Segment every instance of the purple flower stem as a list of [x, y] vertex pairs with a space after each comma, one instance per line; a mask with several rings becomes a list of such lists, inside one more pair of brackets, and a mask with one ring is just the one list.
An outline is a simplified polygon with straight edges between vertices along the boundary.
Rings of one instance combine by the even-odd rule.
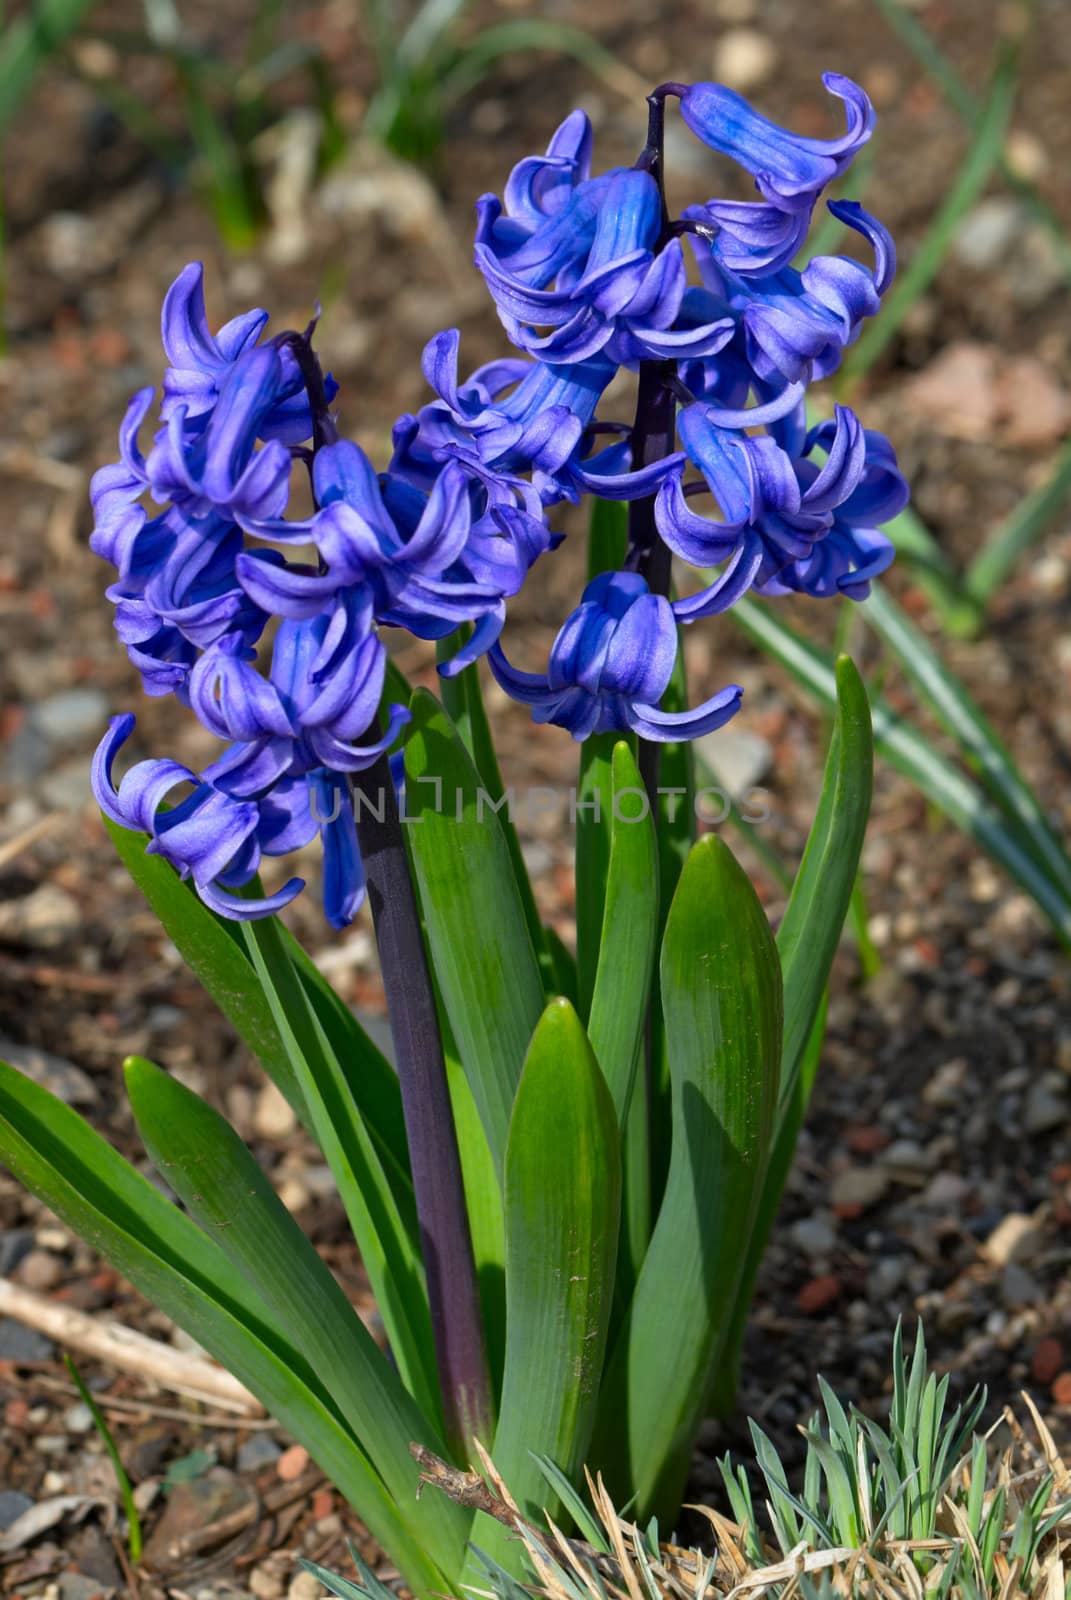
[[[673, 386], [676, 380], [677, 364], [671, 360], [649, 360], [640, 362], [636, 413], [631, 436], [633, 468], [642, 468], [672, 453], [675, 440], [676, 399]], [[672, 554], [660, 537], [655, 520], [655, 495], [630, 502], [628, 517], [628, 551], [625, 567], [645, 578], [652, 593], [669, 596]], [[649, 118], [647, 142], [637, 164], [651, 173], [658, 185], [662, 204], [662, 245], [676, 235], [667, 212], [664, 185], [664, 124], [666, 95], [680, 93], [681, 85], [665, 83], [648, 97]], [[638, 764], [656, 826], [658, 818], [659, 744], [640, 739], [638, 751]]]
[[473, 1436], [489, 1445], [492, 1439], [493, 1409], [476, 1271], [434, 993], [388, 757], [382, 756], [371, 768], [352, 776], [359, 844], [367, 878], [367, 893], [376, 935], [399, 1078], [448, 1440], [464, 1461], [470, 1459]]
[[[366, 875], [368, 900], [375, 930], [400, 1087], [447, 1439], [461, 1462], [471, 1460], [473, 1437], [490, 1446], [493, 1434], [493, 1405], [476, 1270], [435, 996], [389, 760], [384, 754], [367, 770], [351, 775], [358, 840]], [[320, 364], [310, 344], [314, 323], [303, 335], [286, 336], [301, 370], [312, 410], [314, 451], [338, 439]]]

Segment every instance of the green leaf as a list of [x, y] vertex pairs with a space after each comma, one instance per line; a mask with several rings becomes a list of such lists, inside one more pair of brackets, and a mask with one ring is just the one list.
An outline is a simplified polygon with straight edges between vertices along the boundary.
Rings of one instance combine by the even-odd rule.
[[296, 970], [287, 958], [279, 924], [272, 918], [240, 925], [257, 974], [270, 1005], [310, 1115], [317, 1141], [332, 1172], [368, 1276], [401, 1377], [425, 1415], [441, 1427], [441, 1403], [415, 1203], [411, 1186], [395, 1172], [393, 1186], [341, 1065]]
[[543, 986], [503, 831], [494, 810], [489, 807], [472, 761], [444, 712], [431, 695], [419, 690], [412, 700], [413, 717], [406, 743], [406, 813], [410, 823], [408, 838], [426, 921], [429, 948], [444, 1006], [484, 1126], [496, 1171], [501, 1171], [513, 1099], [527, 1047], [543, 1007]]
[[[916, 784], [925, 797], [1013, 877], [1049, 919], [1063, 943], [1071, 948], [1071, 903], [1028, 852], [1024, 851], [1015, 831], [985, 797], [973, 781], [936, 753], [931, 740], [909, 725], [879, 696], [871, 701], [875, 749], [882, 758]], [[745, 632], [779, 661], [825, 710], [835, 705], [835, 680], [833, 664], [826, 653], [787, 627], [773, 612], [746, 598], [733, 608], [732, 616]]]
[[963, 580], [952, 565], [942, 547], [912, 507], [908, 506], [886, 526], [885, 531], [896, 547], [897, 557], [907, 565], [913, 579], [927, 596], [941, 621], [942, 627], [954, 637], [973, 637], [984, 624], [984, 610], [979, 601], [971, 596]]
[[640, 1521], [654, 1509], [674, 1516], [714, 1362], [725, 1335], [759, 1199], [773, 1132], [782, 1042], [782, 991], [776, 946], [754, 889], [721, 838], [709, 834], [693, 847], [670, 908], [661, 955], [661, 989], [673, 1099], [673, 1143], [665, 1194], [626, 1322], [614, 1346], [601, 1399], [596, 1459], [608, 1464], [611, 1492], [636, 1492]]
[[[617, 1113], [595, 1056], [572, 1005], [561, 999], [549, 1003], [533, 1036], [515, 1102], [505, 1160], [507, 1344], [500, 1418], [493, 1449], [493, 1459], [523, 1511], [532, 1516], [556, 1506], [534, 1455], [546, 1455], [572, 1480], [586, 1459], [595, 1413], [612, 1295], [619, 1220], [621, 1175]], [[489, 1527], [475, 1530], [476, 1539], [487, 1547]]]
[[480, 685], [478, 662], [474, 663], [453, 678], [441, 678], [440, 689], [443, 705], [468, 751], [486, 792], [495, 803], [508, 848], [529, 931], [548, 991], [552, 989], [553, 965], [517, 831], [511, 815], [512, 798], [506, 795]]
[[828, 997], [823, 996], [796, 1076], [794, 1098], [781, 1108], [775, 1139], [747, 1249], [746, 1261], [734, 1299], [731, 1321], [712, 1380], [710, 1407], [713, 1415], [728, 1419], [735, 1407], [741, 1362], [749, 1312], [758, 1274], [777, 1215], [820, 1062], [825, 1033]]
[[954, 673], [946, 667], [922, 631], [913, 624], [888, 592], [877, 587], [862, 605], [863, 614], [894, 655], [920, 697], [930, 706], [1003, 812], [1022, 849], [1033, 856], [1041, 870], [1050, 874], [1071, 902], [1071, 861], [1053, 832], [1039, 802], [1017, 768], [1010, 753]]
[[302, 1442], [419, 1592], [426, 1595], [448, 1586], [453, 1575], [426, 1551], [409, 1503], [397, 1505], [341, 1417], [335, 1401], [305, 1357], [274, 1322], [264, 1301], [239, 1277], [219, 1247], [162, 1195], [74, 1112], [12, 1068], [0, 1062], [0, 1157], [22, 1183], [54, 1210], [64, 1223], [102, 1254], [147, 1297], [244, 1383], [294, 1437]]
[[62, 48], [92, 8], [93, 0], [36, 0], [27, 13], [8, 22], [0, 39], [0, 133], [4, 132], [51, 56]]
[[[146, 853], [146, 835], [117, 827], [105, 817], [104, 823], [126, 868], [189, 967], [311, 1131], [311, 1119], [270, 1006], [249, 958], [237, 923], [215, 916], [160, 855]], [[385, 1155], [408, 1182], [408, 1153], [398, 1085], [393, 1070], [305, 952], [285, 929], [280, 930], [281, 945], [296, 969], [340, 1060], [345, 1064], [351, 1088]]]
[[777, 936], [784, 988], [785, 1031], [779, 1099], [779, 1119], [790, 1112], [796, 1104], [797, 1081], [803, 1056], [822, 1002], [854, 888], [871, 803], [873, 762], [871, 719], [866, 691], [851, 658], [841, 656], [835, 666], [837, 710], [817, 813]]
[[657, 850], [654, 825], [636, 763], [628, 744], [619, 740], [612, 754], [611, 846], [608, 865], [602, 931], [588, 1033], [617, 1111], [619, 1126], [624, 1128], [643, 1040], [658, 927], [659, 890]]
[[968, 594], [981, 609], [987, 605], [1023, 554], [1042, 536], [1071, 493], [1071, 441], [1062, 451], [1050, 476], [1021, 500], [1011, 515], [985, 542], [967, 569], [965, 585]]
[[[984, 108], [928, 31], [908, 9], [903, 0], [875, 0], [876, 5], [893, 29], [931, 75], [945, 97], [972, 131], [976, 131], [984, 114]], [[1030, 180], [1023, 176], [1005, 154], [1001, 155], [1000, 166], [1002, 178], [1026, 204], [1033, 215], [1048, 231], [1066, 278], [1071, 282], [1071, 243], [1061, 217]]]
[[869, 324], [847, 356], [841, 371], [847, 385], [864, 376], [896, 334], [908, 312], [935, 279], [961, 221], [981, 193], [1000, 158], [1007, 126], [1015, 98], [1019, 48], [1012, 40], [1000, 48], [986, 106], [962, 166], [919, 246], [887, 295], [880, 316]]
[[187, 1088], [148, 1061], [133, 1056], [125, 1065], [127, 1086], [137, 1125], [153, 1162], [206, 1232], [217, 1239], [224, 1257], [264, 1301], [274, 1322], [289, 1331], [331, 1396], [395, 1503], [405, 1509], [435, 1562], [448, 1572], [459, 1568], [468, 1520], [464, 1512], [441, 1496], [426, 1496], [415, 1502], [419, 1473], [409, 1451], [409, 1441], [420, 1440], [442, 1456], [444, 1447], [355, 1312], [334, 1277], [278, 1197], [265, 1174], [228, 1122]]

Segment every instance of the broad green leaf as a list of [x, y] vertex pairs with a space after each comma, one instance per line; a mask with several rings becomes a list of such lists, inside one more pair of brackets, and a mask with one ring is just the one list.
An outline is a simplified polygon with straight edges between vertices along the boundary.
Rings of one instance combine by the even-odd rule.
[[[880, 696], [871, 702], [875, 751], [917, 786], [926, 798], [971, 838], [1025, 890], [1051, 922], [1063, 944], [1071, 947], [1071, 902], [1023, 848], [1015, 830], [986, 799], [976, 783], [937, 754], [930, 739], [904, 722]], [[745, 632], [779, 661], [824, 710], [835, 705], [834, 665], [825, 652], [788, 628], [773, 612], [746, 598], [733, 609], [732, 616]]]
[[252, 1390], [282, 1425], [307, 1447], [420, 1594], [440, 1593], [452, 1576], [449, 1566], [437, 1566], [409, 1503], [395, 1504], [365, 1453], [343, 1421], [336, 1402], [303, 1353], [275, 1323], [266, 1304], [235, 1272], [220, 1247], [163, 1196], [73, 1111], [11, 1067], [0, 1062], [0, 1159], [71, 1228], [102, 1254], [147, 1297]]
[[421, 690], [414, 696], [406, 746], [408, 840], [424, 911], [430, 954], [447, 1015], [485, 1130], [497, 1172], [501, 1169], [513, 1099], [528, 1044], [543, 1006], [543, 986], [503, 831], [494, 810], [485, 803], [479, 777], [457, 733], [434, 698]]
[[441, 1404], [416, 1211], [411, 1186], [398, 1201], [399, 1189], [393, 1187], [339, 1060], [282, 943], [280, 926], [273, 918], [241, 925], [259, 981], [269, 1002], [310, 1116], [315, 1136], [334, 1177], [383, 1321], [392, 1353], [403, 1380], [426, 1417], [441, 1427]]
[[712, 1380], [710, 1395], [710, 1408], [713, 1415], [727, 1419], [734, 1411], [747, 1322], [758, 1274], [778, 1212], [820, 1061], [826, 1026], [827, 1000], [825, 996], [820, 1004], [796, 1077], [793, 1097], [782, 1108], [756, 1214], [748, 1243], [744, 1268], [735, 1294], [731, 1320]]
[[606, 883], [603, 922], [588, 1033], [615, 1106], [620, 1128], [624, 1128], [643, 1044], [658, 927], [659, 886], [657, 849], [654, 826], [636, 763], [628, 744], [619, 740], [612, 753], [611, 842]]
[[[533, 1517], [552, 1499], [535, 1456], [547, 1455], [569, 1478], [576, 1478], [587, 1456], [602, 1370], [617, 1248], [621, 1180], [617, 1114], [606, 1083], [575, 1011], [565, 999], [549, 1003], [533, 1036], [515, 1102], [505, 1160], [507, 1344], [500, 1417], [492, 1454], [521, 1509]], [[487, 1549], [491, 1529], [480, 1527], [474, 1537]]]
[[888, 593], [877, 587], [862, 605], [863, 614], [890, 649], [920, 697], [930, 706], [1014, 828], [1021, 848], [1035, 858], [1040, 869], [1050, 874], [1071, 901], [1071, 861], [1051, 828], [1039, 802], [1020, 773], [1009, 751], [954, 673], [946, 667], [923, 632], [915, 626]]
[[854, 888], [871, 803], [873, 762], [871, 720], [866, 691], [851, 658], [841, 656], [835, 666], [837, 709], [817, 812], [776, 939], [783, 977], [785, 1029], [779, 1100], [779, 1117], [795, 1104], [797, 1078], [805, 1049], [822, 1002]]
[[467, 1522], [466, 1514], [442, 1496], [426, 1496], [413, 1508], [419, 1474], [408, 1447], [416, 1439], [443, 1455], [443, 1445], [347, 1300], [335, 1278], [309, 1242], [236, 1132], [203, 1100], [148, 1061], [134, 1057], [126, 1063], [127, 1086], [137, 1125], [153, 1162], [203, 1228], [217, 1239], [224, 1257], [264, 1301], [274, 1322], [288, 1330], [332, 1397], [398, 1507], [406, 1507], [436, 1563], [448, 1571], [459, 1567]]
[[[105, 825], [126, 868], [192, 971], [311, 1131], [311, 1121], [279, 1030], [245, 949], [238, 924], [214, 915], [162, 857], [146, 853], [147, 836], [117, 827], [105, 817]], [[350, 1086], [390, 1164], [408, 1183], [408, 1154], [397, 1078], [390, 1066], [296, 940], [284, 929], [280, 934], [282, 946], [294, 964], [341, 1061], [345, 1063]]]
[[[481, 690], [478, 664], [474, 663], [455, 677], [440, 679], [440, 691], [443, 704], [472, 759], [485, 790], [497, 807], [506, 795]], [[517, 885], [533, 945], [543, 973], [545, 989], [552, 990], [553, 963], [536, 903], [516, 827], [511, 816], [512, 799], [507, 797], [498, 814], [509, 851]]]
[[782, 1041], [782, 991], [776, 946], [754, 889], [721, 838], [711, 834], [694, 845], [672, 901], [662, 948], [660, 978], [673, 1096], [673, 1144], [665, 1193], [628, 1315], [611, 1357], [602, 1393], [594, 1457], [607, 1465], [611, 1493], [626, 1487], [637, 1495], [637, 1517], [675, 1513], [714, 1362], [728, 1328], [773, 1137]]
[[1000, 47], [986, 105], [963, 164], [921, 242], [886, 296], [881, 316], [870, 322], [846, 358], [841, 371], [844, 384], [850, 385], [866, 374], [897, 333], [906, 315], [936, 277], [961, 221], [981, 193], [1002, 153], [1004, 138], [1015, 97], [1019, 56], [1018, 41], [1007, 41]]

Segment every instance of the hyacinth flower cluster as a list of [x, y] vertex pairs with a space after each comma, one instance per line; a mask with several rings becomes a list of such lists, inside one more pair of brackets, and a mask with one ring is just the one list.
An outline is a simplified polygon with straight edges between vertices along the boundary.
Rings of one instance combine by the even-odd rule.
[[[199, 265], [186, 266], [167, 293], [162, 318], [167, 368], [151, 444], [140, 441], [156, 396], [150, 388], [134, 396], [120, 432], [120, 460], [94, 476], [92, 549], [114, 566], [115, 626], [150, 695], [175, 695], [225, 746], [200, 774], [172, 760], [142, 760], [117, 783], [112, 768], [135, 719], [116, 717], [95, 758], [94, 792], [108, 817], [143, 832], [216, 912], [249, 919], [276, 912], [303, 888], [297, 877], [269, 897], [252, 898], [247, 889], [265, 856], [284, 856], [322, 836], [326, 917], [337, 928], [351, 921], [364, 895], [364, 875], [348, 785], [383, 762], [409, 717], [403, 704], [383, 705], [388, 629], [456, 646], [439, 670], [454, 675], [484, 656], [503, 690], [580, 741], [597, 732], [631, 732], [650, 745], [693, 738], [723, 726], [741, 705], [733, 684], [686, 712], [661, 708], [680, 650], [680, 627], [723, 612], [745, 594], [862, 598], [894, 554], [881, 528], [908, 500], [891, 444], [840, 405], [831, 421], [807, 425], [807, 386], [832, 374], [891, 283], [896, 259], [888, 231], [853, 201], [829, 202], [829, 209], [864, 242], [866, 259], [821, 255], [796, 268], [819, 199], [871, 136], [873, 109], [856, 83], [828, 73], [825, 88], [843, 103], [844, 132], [831, 139], [802, 138], [764, 118], [722, 85], [666, 83], [651, 95], [649, 138], [635, 165], [592, 175], [592, 127], [582, 111], [570, 114], [543, 154], [519, 162], [503, 194], [479, 200], [474, 256], [515, 354], [460, 377], [457, 331], [438, 333], [424, 351], [423, 369], [434, 399], [394, 424], [392, 456], [380, 473], [357, 443], [338, 436], [334, 380], [323, 375], [310, 329], [269, 335], [266, 313], [252, 310], [210, 333]], [[629, 546], [624, 570], [597, 575], [559, 631], [544, 672], [521, 671], [500, 643], [509, 601], [560, 543], [555, 511], [588, 496], [629, 503]], [[669, 218], [663, 182], [663, 116], [673, 98], [693, 135], [753, 177], [757, 199], [705, 201]], [[638, 375], [634, 421], [603, 416], [603, 395], [621, 368]], [[673, 597], [672, 557], [707, 574], [699, 590]], [[312, 512], [293, 509], [295, 469], [311, 480]]]

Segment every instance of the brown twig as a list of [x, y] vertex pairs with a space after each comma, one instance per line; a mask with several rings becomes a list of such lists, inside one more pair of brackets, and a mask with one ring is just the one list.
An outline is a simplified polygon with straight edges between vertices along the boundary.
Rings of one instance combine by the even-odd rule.
[[208, 1361], [149, 1338], [116, 1322], [100, 1320], [0, 1278], [0, 1315], [7, 1315], [63, 1345], [123, 1370], [149, 1378], [166, 1389], [214, 1404], [234, 1413], [255, 1416], [264, 1413], [260, 1402], [230, 1373]]

